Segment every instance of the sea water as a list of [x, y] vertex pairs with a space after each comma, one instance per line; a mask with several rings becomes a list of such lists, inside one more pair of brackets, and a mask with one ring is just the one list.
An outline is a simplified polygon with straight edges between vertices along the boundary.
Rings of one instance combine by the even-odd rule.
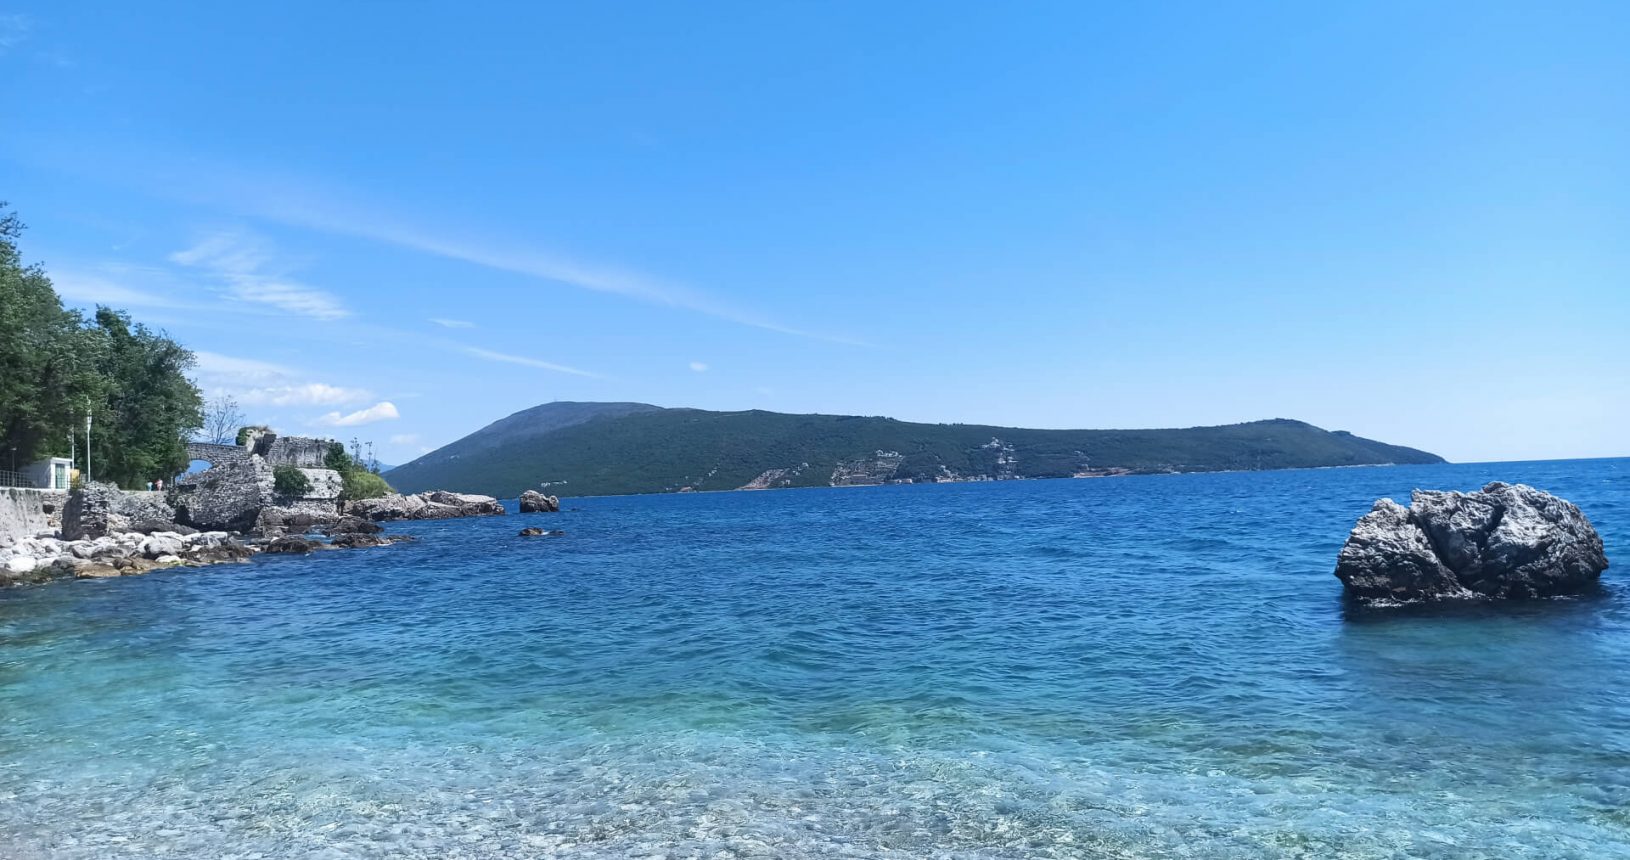
[[[1367, 613], [1344, 605], [1331, 569], [1346, 532], [1379, 495], [1405, 499], [1412, 487], [1473, 489], [1492, 479], [1527, 482], [1576, 501], [1603, 533], [1610, 557], [1630, 569], [1630, 460], [1400, 467], [566, 500], [567, 512], [400, 525], [417, 543], [0, 591], [0, 856], [8, 858], [758, 857], [1009, 858], [1630, 858], [1630, 591], [1617, 567], [1587, 599]], [[567, 530], [565, 537], [517, 538], [533, 523]]]

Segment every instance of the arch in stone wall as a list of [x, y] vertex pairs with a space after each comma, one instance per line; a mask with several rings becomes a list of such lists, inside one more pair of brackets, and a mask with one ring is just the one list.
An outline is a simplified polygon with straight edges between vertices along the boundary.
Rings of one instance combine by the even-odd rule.
[[216, 466], [232, 463], [247, 463], [250, 455], [240, 446], [198, 442], [189, 442], [186, 446], [186, 451], [189, 461], [204, 461]]

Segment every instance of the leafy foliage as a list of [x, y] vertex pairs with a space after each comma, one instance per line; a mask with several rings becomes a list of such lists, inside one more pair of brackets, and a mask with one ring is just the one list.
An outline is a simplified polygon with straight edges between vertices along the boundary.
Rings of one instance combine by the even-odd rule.
[[201, 397], [185, 373], [193, 364], [193, 354], [165, 335], [133, 323], [125, 313], [100, 306], [91, 320], [63, 307], [42, 267], [24, 265], [17, 243], [24, 227], [13, 213], [0, 214], [0, 333], [0, 435], [0, 445], [16, 449], [20, 462], [69, 453], [69, 433], [82, 433], [87, 412], [94, 418], [91, 451], [95, 478], [133, 486], [181, 472], [187, 464], [184, 439], [202, 424]]
[[305, 496], [311, 489], [310, 480], [303, 470], [294, 466], [286, 465], [278, 465], [273, 469], [274, 489], [280, 495], [295, 497]]
[[346, 500], [351, 500], [375, 498], [392, 494], [394, 491], [384, 478], [377, 474], [363, 469], [353, 469], [342, 473], [343, 485], [343, 495]]
[[[510, 417], [388, 473], [392, 482], [405, 491], [439, 488], [512, 496], [546, 481], [573, 495], [736, 489], [770, 469], [787, 469], [786, 486], [827, 486], [837, 469], [872, 468], [878, 480], [900, 482], [944, 479], [1065, 477], [1080, 474], [1245, 470], [1371, 464], [1441, 462], [1435, 455], [1282, 419], [1226, 426], [1162, 430], [1037, 430], [975, 425], [910, 423], [879, 417], [785, 414], [761, 411], [723, 412], [608, 404], [608, 412], [595, 416], [585, 409], [597, 404], [559, 404], [575, 417], [561, 422], [547, 404]], [[545, 430], [528, 435], [515, 419], [534, 419]]]
[[132, 322], [126, 313], [100, 306], [95, 313], [96, 331], [104, 343], [99, 370], [107, 385], [102, 406], [107, 419], [92, 437], [96, 476], [130, 487], [152, 478], [171, 476], [183, 471], [188, 463], [184, 440], [203, 423], [201, 394], [185, 374], [193, 363], [192, 353], [168, 337]]
[[246, 444], [251, 434], [257, 432], [270, 432], [270, 427], [266, 425], [251, 425], [238, 428], [235, 438], [235, 445], [242, 446]]
[[358, 466], [346, 451], [342, 443], [335, 441], [330, 443], [325, 455], [325, 467], [343, 473]]
[[0, 444], [8, 451], [15, 448], [19, 462], [31, 462], [41, 456], [67, 452], [69, 430], [81, 428], [86, 410], [104, 401], [106, 382], [96, 372], [102, 344], [78, 313], [64, 309], [43, 269], [37, 265], [24, 266], [16, 243], [24, 227], [14, 213], [0, 211], [0, 334]]
[[353, 500], [373, 498], [389, 495], [394, 491], [384, 478], [357, 462], [345, 449], [344, 445], [338, 442], [332, 442], [325, 455], [325, 466], [341, 473], [343, 483], [342, 495], [345, 500]]

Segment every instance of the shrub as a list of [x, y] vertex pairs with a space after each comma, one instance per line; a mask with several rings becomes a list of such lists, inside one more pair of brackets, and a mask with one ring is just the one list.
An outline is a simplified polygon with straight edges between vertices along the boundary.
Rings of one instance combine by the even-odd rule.
[[364, 469], [355, 468], [342, 472], [343, 484], [343, 495], [346, 500], [353, 500], [374, 498], [390, 495], [394, 491], [382, 477]]
[[270, 432], [269, 426], [263, 425], [242, 426], [237, 432], [236, 439], [236, 444], [241, 447], [247, 442], [250, 434], [257, 431], [262, 432]]
[[295, 497], [303, 496], [310, 491], [310, 481], [306, 474], [299, 468], [286, 465], [279, 465], [274, 468], [274, 490], [281, 495]]
[[346, 451], [343, 444], [338, 442], [330, 442], [325, 455], [325, 467], [329, 469], [343, 473], [347, 473], [358, 467]]

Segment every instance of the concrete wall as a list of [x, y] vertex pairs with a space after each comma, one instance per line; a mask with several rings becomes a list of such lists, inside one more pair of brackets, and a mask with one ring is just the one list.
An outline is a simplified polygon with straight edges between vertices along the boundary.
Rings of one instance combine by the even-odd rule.
[[8, 545], [17, 540], [50, 529], [43, 505], [44, 494], [37, 490], [9, 487], [0, 489], [0, 545]]

